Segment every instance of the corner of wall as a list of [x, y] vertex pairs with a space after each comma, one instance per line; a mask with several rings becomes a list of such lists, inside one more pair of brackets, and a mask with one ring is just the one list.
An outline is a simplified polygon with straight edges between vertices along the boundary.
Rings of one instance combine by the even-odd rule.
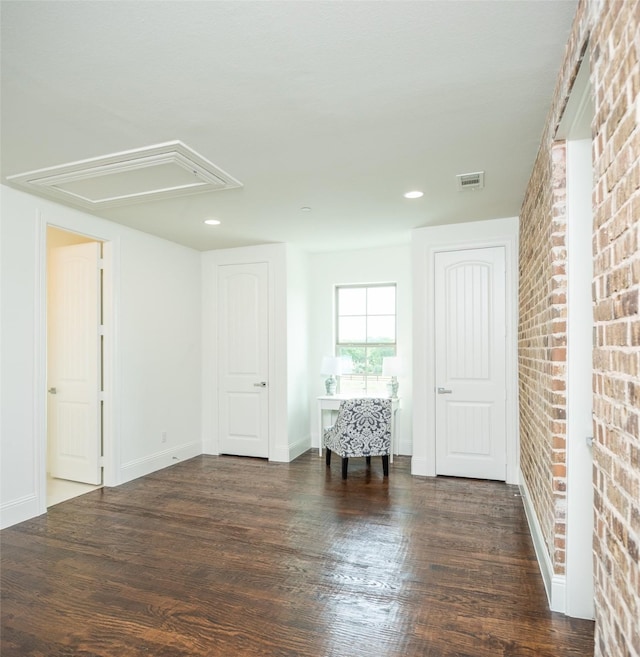
[[311, 438], [309, 434], [293, 442], [290, 442], [288, 446], [280, 446], [276, 448], [271, 456], [270, 455], [269, 461], [274, 462], [281, 462], [286, 463], [294, 461], [297, 458], [311, 449]]

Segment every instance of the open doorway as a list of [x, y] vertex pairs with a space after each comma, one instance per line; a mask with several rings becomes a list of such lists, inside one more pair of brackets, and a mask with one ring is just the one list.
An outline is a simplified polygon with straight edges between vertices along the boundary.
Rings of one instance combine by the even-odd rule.
[[102, 284], [102, 241], [49, 226], [47, 230], [47, 356], [46, 503], [48, 507], [98, 488], [103, 485], [103, 430], [104, 346]]

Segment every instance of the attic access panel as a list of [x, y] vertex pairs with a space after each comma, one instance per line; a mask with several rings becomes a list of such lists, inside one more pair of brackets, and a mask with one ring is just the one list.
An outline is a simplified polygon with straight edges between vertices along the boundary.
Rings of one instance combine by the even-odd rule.
[[237, 180], [178, 140], [157, 145], [47, 168], [7, 177], [8, 181], [34, 192], [92, 209], [104, 208], [183, 195], [242, 187], [242, 183]]

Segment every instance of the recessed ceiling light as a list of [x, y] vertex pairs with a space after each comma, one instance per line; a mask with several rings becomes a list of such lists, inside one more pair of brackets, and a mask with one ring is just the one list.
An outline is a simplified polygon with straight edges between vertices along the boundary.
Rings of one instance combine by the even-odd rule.
[[208, 218], [204, 220], [204, 223], [208, 225], [220, 225], [221, 223], [221, 221], [217, 219], [213, 218]]
[[414, 190], [416, 191], [413, 191], [405, 192], [404, 197], [409, 199], [413, 199], [422, 197], [425, 194], [421, 191]]
[[311, 207], [305, 206], [304, 206], [299, 209], [304, 212], [309, 212], [311, 211]]

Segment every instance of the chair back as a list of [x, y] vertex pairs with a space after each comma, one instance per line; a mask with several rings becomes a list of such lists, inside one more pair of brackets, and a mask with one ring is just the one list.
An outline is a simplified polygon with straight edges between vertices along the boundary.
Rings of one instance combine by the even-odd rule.
[[391, 400], [387, 398], [368, 398], [354, 398], [342, 401], [339, 410], [335, 425], [330, 431], [325, 432], [325, 444], [330, 449], [343, 457], [368, 456], [376, 456], [389, 454], [391, 449]]

